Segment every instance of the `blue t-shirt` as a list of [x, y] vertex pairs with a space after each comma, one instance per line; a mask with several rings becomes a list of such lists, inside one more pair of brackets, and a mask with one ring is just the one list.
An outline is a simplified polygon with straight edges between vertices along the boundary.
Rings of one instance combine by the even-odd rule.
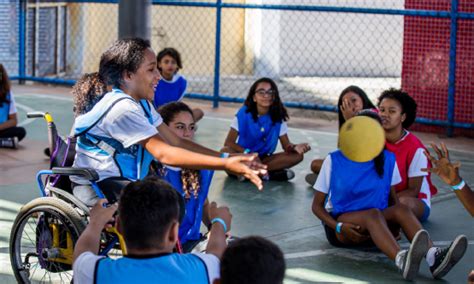
[[166, 80], [163, 78], [161, 78], [155, 91], [154, 99], [153, 103], [155, 108], [159, 107], [170, 102], [180, 101], [183, 97], [185, 93], [187, 86], [187, 81], [183, 76], [179, 74], [175, 74], [171, 81]]

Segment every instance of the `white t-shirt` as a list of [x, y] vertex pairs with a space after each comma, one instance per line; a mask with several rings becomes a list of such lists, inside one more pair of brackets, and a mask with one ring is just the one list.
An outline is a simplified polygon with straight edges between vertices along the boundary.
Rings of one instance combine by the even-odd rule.
[[[286, 122], [284, 120], [281, 124], [280, 132], [279, 133], [279, 137], [286, 135], [288, 132], [288, 126]], [[238, 118], [236, 117], [235, 116], [231, 124], [231, 128], [235, 129], [238, 133], [239, 129]]]
[[[120, 142], [126, 148], [127, 148], [157, 134], [158, 132], [157, 128], [163, 121], [160, 115], [151, 106], [151, 112], [153, 120], [153, 124], [149, 123], [148, 118], [145, 117], [145, 113], [140, 104], [133, 100], [126, 99], [118, 102], [105, 116], [100, 122], [88, 132], [92, 134], [104, 137], [110, 137]], [[99, 181], [111, 177], [120, 177], [120, 172], [114, 161], [112, 156], [108, 155], [104, 155], [84, 150], [76, 146], [76, 156], [73, 167], [80, 167], [91, 168], [97, 171], [99, 175]], [[75, 176], [71, 176], [72, 181], [79, 184], [90, 184], [87, 180]]]
[[408, 178], [424, 176], [420, 190], [420, 193], [424, 193], [427, 197], [421, 199], [426, 203], [428, 207], [431, 207], [431, 193], [428, 181], [427, 180], [428, 173], [420, 170], [428, 167], [428, 160], [424, 153], [424, 148], [418, 148], [415, 153], [409, 167], [408, 172]]
[[15, 103], [14, 97], [12, 92], [10, 90], [10, 98], [9, 111], [9, 115], [11, 115], [17, 113], [17, 109]]
[[[84, 252], [77, 258], [73, 265], [73, 271], [74, 283], [85, 284], [94, 283], [95, 268], [97, 261], [105, 257], [106, 256], [99, 256], [90, 252]], [[210, 284], [212, 284], [214, 280], [220, 278], [220, 260], [215, 255], [211, 254], [197, 253], [192, 253], [201, 259], [205, 263], [208, 276], [209, 281], [210, 279]]]
[[[329, 191], [331, 176], [332, 163], [330, 154], [328, 155], [323, 162], [320, 172], [316, 181], [313, 187], [315, 190], [327, 194], [329, 193], [328, 200], [325, 207], [328, 212], [332, 210], [331, 194]], [[391, 187], [401, 182], [401, 177], [398, 168], [397, 164], [395, 162], [395, 166], [392, 174]]]

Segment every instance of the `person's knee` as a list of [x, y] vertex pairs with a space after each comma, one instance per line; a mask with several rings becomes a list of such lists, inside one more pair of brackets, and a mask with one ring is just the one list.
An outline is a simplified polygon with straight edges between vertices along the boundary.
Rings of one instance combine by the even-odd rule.
[[399, 203], [395, 205], [394, 204], [393, 208], [395, 216], [396, 217], [401, 218], [405, 218], [407, 215], [412, 214], [410, 207], [402, 203]]
[[368, 224], [375, 223], [380, 223], [384, 218], [383, 214], [379, 209], [373, 208], [368, 210], [367, 209], [366, 217], [367, 217], [366, 221]]
[[21, 127], [18, 127], [17, 130], [17, 137], [20, 142], [26, 135], [26, 131], [25, 128]]

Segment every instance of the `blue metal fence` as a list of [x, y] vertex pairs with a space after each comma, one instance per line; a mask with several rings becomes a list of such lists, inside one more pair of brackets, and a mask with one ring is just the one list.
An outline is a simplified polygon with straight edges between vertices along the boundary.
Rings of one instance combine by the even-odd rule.
[[[249, 11], [286, 12], [311, 13], [319, 15], [326, 15], [330, 14], [339, 15], [360, 15], [403, 16], [446, 19], [450, 19], [448, 98], [446, 120], [420, 117], [416, 120], [423, 124], [433, 125], [446, 127], [448, 135], [452, 136], [454, 128], [474, 129], [473, 121], [455, 121], [456, 81], [456, 58], [457, 50], [456, 41], [458, 33], [458, 21], [462, 19], [469, 20], [474, 20], [474, 13], [458, 12], [458, 0], [451, 0], [451, 9], [446, 11], [430, 10], [420, 10], [380, 7], [346, 7], [342, 5], [334, 5], [282, 4], [255, 4], [246, 2], [242, 3], [228, 3], [222, 0], [211, 2], [181, 1], [161, 1], [153, 0], [153, 9], [161, 9], [165, 7], [173, 7], [178, 8], [215, 10], [214, 58], [213, 71], [208, 77], [212, 77], [212, 91], [205, 87], [199, 87], [188, 89], [188, 97], [213, 101], [213, 107], [218, 107], [219, 102], [243, 102], [245, 92], [255, 78], [255, 70], [250, 71], [249, 75], [244, 72], [237, 74], [227, 74], [225, 80], [227, 96], [223, 90], [224, 80], [222, 76], [223, 12], [229, 13], [233, 11]], [[44, 76], [33, 74], [27, 74], [26, 68], [27, 26], [26, 28], [28, 0], [19, 0], [19, 14], [18, 18], [19, 30], [19, 41], [18, 74], [13, 74], [12, 79], [42, 82], [53, 84], [62, 84], [73, 85], [78, 74], [88, 70], [76, 70], [55, 76]], [[284, 99], [286, 105], [290, 107], [337, 112], [334, 95], [324, 97], [319, 101], [311, 100], [312, 95], [300, 97], [309, 87], [305, 87], [302, 82], [291, 83], [302, 76], [298, 75], [294, 76], [282, 76], [280, 84], [292, 85], [286, 89], [289, 96]], [[63, 1], [67, 3], [99, 4], [117, 5], [118, 1], [96, 0], [86, 0], [78, 1]], [[197, 71], [197, 75], [189, 75], [196, 77], [195, 86], [202, 84], [208, 86], [207, 77]], [[315, 76], [309, 72], [303, 76], [316, 78], [310, 82], [320, 80], [329, 80], [330, 75], [323, 74]], [[326, 91], [326, 93], [336, 93], [336, 89]], [[236, 94], [230, 93], [228, 89], [235, 89]], [[344, 81], [351, 82], [357, 75]], [[194, 81], [190, 79], [190, 84], [192, 87]], [[395, 87], [400, 87], [394, 83], [390, 83]], [[154, 21], [152, 27], [157, 28]], [[335, 73], [334, 77], [339, 77]], [[240, 85], [245, 85], [242, 89]]]

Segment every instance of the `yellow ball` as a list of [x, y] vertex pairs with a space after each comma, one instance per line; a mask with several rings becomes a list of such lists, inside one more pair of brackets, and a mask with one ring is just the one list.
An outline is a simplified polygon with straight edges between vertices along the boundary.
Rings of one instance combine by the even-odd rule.
[[385, 134], [383, 129], [379, 122], [372, 118], [365, 116], [356, 116], [346, 121], [341, 128], [339, 134], [339, 148], [346, 158], [356, 162], [366, 162], [371, 160], [378, 156], [384, 148], [385, 140]]

